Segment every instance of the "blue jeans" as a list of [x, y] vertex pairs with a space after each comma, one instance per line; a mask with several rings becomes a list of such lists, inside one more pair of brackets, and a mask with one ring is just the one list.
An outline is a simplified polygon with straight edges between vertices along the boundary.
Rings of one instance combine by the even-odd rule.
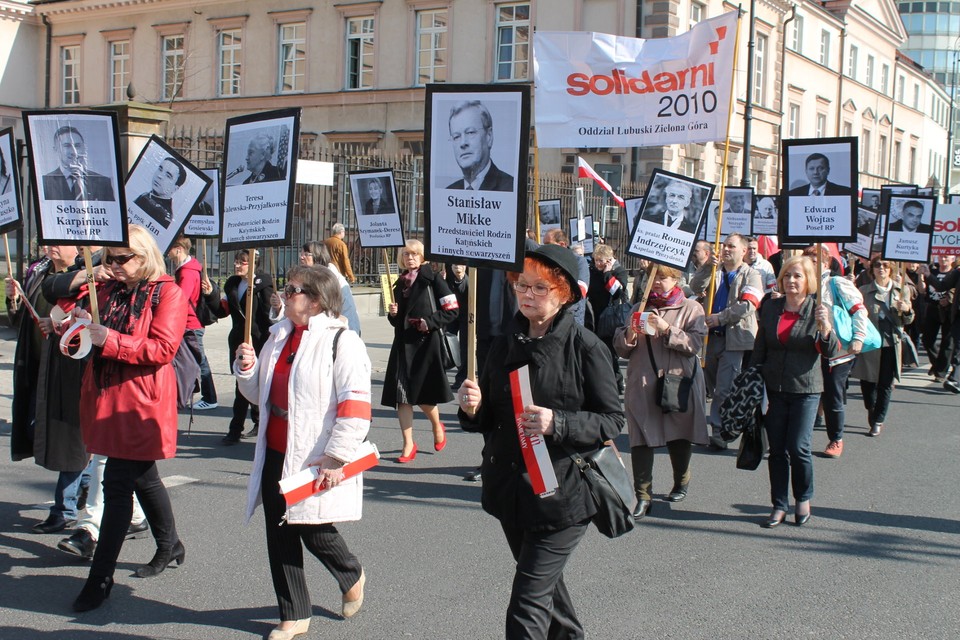
[[76, 520], [78, 515], [77, 506], [77, 499], [84, 470], [72, 472], [60, 472], [55, 491], [54, 504], [50, 509], [50, 515], [60, 514], [65, 520]]
[[769, 406], [765, 419], [765, 427], [769, 443], [768, 465], [771, 487], [771, 498], [774, 508], [786, 511], [789, 504], [789, 486], [791, 482], [795, 501], [802, 502], [811, 499], [813, 492], [813, 468], [811, 450], [813, 427], [820, 399], [820, 393], [805, 394], [774, 392], [768, 390]]
[[212, 372], [203, 345], [203, 337], [205, 330], [201, 328], [192, 330], [197, 340], [197, 344], [201, 354], [200, 368], [201, 398], [204, 401], [211, 404], [217, 403], [217, 394], [212, 376]]
[[845, 421], [846, 390], [849, 376], [854, 364], [853, 360], [830, 368], [827, 358], [820, 358], [823, 377], [824, 390], [822, 394], [822, 402], [826, 429], [831, 442], [842, 440]]

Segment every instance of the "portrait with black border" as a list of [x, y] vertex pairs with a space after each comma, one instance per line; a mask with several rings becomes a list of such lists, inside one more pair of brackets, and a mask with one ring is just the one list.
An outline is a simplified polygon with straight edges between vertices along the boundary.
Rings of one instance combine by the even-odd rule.
[[530, 131], [530, 85], [482, 85], [428, 84], [425, 91], [424, 220], [425, 257], [429, 260], [466, 264], [470, 266], [520, 271], [523, 265], [527, 217], [527, 165]]
[[861, 196], [860, 207], [869, 209], [877, 213], [881, 212], [881, 189], [874, 189], [864, 188], [861, 192]]
[[857, 146], [858, 138], [852, 137], [834, 138], [786, 140], [782, 142], [782, 174], [781, 201], [784, 205], [780, 212], [780, 240], [788, 243], [855, 242], [859, 190]]
[[150, 231], [164, 255], [186, 225], [191, 213], [211, 185], [211, 179], [154, 134], [143, 148], [127, 177], [124, 187], [129, 196], [126, 213], [128, 223], [140, 225]]
[[879, 213], [873, 209], [861, 206], [858, 210], [857, 235], [857, 241], [853, 243], [844, 243], [842, 246], [843, 250], [862, 258], [869, 259], [873, 250], [873, 243], [877, 227], [877, 223], [880, 217]]
[[948, 203], [951, 204], [960, 204], [960, 194], [949, 194], [948, 199]]
[[214, 238], [219, 237], [221, 216], [221, 210], [219, 198], [221, 189], [220, 180], [221, 175], [219, 169], [200, 169], [201, 173], [211, 180], [210, 186], [206, 191], [202, 199], [195, 205], [190, 214], [183, 232], [187, 236], [197, 238]]
[[882, 257], [886, 260], [926, 263], [930, 260], [932, 241], [932, 233], [936, 210], [936, 201], [934, 196], [908, 195], [891, 195], [889, 199], [889, 213], [886, 218], [883, 238]]
[[685, 269], [689, 261], [715, 188], [713, 184], [654, 168], [647, 186], [637, 222], [626, 250], [627, 254], [679, 269]]
[[755, 203], [751, 235], [758, 236], [776, 236], [778, 232], [778, 227], [779, 213], [781, 206], [779, 195], [775, 194], [755, 194]]
[[[755, 205], [754, 190], [750, 188], [732, 187], [728, 186], [725, 190], [723, 206], [724, 212], [720, 223], [721, 229], [721, 239], [731, 234], [737, 233], [746, 236], [752, 235], [753, 229], [753, 218]], [[716, 236], [718, 213], [720, 209], [720, 200], [714, 200], [708, 209], [705, 225], [706, 229], [706, 238], [712, 242]], [[720, 191], [719, 186], [715, 192]]]
[[5, 128], [0, 131], [0, 233], [6, 233], [21, 228], [23, 224], [23, 211], [20, 190], [19, 169], [13, 128]]
[[404, 240], [398, 194], [393, 170], [386, 169], [373, 169], [369, 170], [347, 172], [361, 245], [365, 248], [377, 247], [382, 248], [403, 246]]
[[299, 147], [301, 109], [297, 107], [228, 118], [226, 122], [221, 188], [222, 215], [219, 246], [221, 251], [230, 251], [255, 246], [285, 246], [290, 243], [296, 185], [295, 178]]
[[550, 231], [562, 228], [563, 215], [561, 198], [552, 198], [538, 201], [537, 206], [539, 221], [540, 236], [538, 241], [542, 244]]
[[23, 111], [23, 119], [29, 162], [31, 186], [36, 211], [38, 244], [117, 246], [128, 246], [128, 236], [125, 212], [125, 196], [119, 138], [118, 117], [116, 112], [80, 110]]
[[594, 238], [593, 215], [587, 215], [582, 218], [583, 229], [583, 233], [580, 232], [580, 219], [575, 217], [569, 219], [569, 235], [571, 247], [577, 244], [581, 245], [585, 255], [591, 255], [594, 251]]

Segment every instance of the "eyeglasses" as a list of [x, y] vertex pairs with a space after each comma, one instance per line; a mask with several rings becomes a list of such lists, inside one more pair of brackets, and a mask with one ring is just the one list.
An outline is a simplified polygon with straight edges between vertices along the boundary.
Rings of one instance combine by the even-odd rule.
[[299, 286], [288, 284], [283, 288], [284, 295], [288, 298], [298, 294], [304, 293], [305, 289]]
[[117, 256], [109, 254], [104, 254], [103, 261], [104, 265], [109, 266], [113, 264], [116, 264], [120, 266], [124, 265], [137, 255], [133, 253], [122, 255]]
[[545, 296], [551, 291], [558, 287], [549, 286], [542, 283], [538, 283], [532, 286], [518, 281], [512, 284], [512, 286], [515, 291], [520, 294], [524, 294], [530, 291], [536, 296], [541, 297]]
[[884, 264], [876, 264], [873, 269], [880, 269], [889, 270], [892, 268], [888, 265]]

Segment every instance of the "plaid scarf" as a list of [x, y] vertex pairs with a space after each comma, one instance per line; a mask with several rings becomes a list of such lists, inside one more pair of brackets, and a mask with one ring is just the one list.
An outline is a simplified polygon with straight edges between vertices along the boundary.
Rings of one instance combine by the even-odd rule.
[[648, 306], [658, 309], [666, 307], [671, 307], [679, 305], [685, 298], [683, 291], [679, 286], [675, 286], [674, 288], [667, 292], [660, 294], [653, 292], [650, 293], [648, 299]]
[[401, 288], [401, 292], [404, 298], [409, 298], [412, 286], [419, 273], [419, 269], [413, 269], [404, 273], [399, 277], [398, 282]]
[[[144, 280], [128, 290], [123, 283], [112, 281], [105, 284], [103, 289], [107, 299], [100, 311], [100, 321], [103, 326], [123, 334], [131, 335], [135, 324], [142, 314], [156, 283]], [[111, 386], [117, 372], [125, 365], [118, 361], [102, 358], [102, 347], [95, 347], [93, 361], [94, 378], [100, 390]]]

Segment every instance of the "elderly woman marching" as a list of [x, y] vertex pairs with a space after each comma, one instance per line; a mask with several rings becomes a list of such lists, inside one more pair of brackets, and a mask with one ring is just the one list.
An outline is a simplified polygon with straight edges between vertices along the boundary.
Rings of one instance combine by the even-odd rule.
[[[677, 503], [686, 497], [691, 476], [690, 467], [693, 443], [706, 445], [709, 440], [706, 418], [704, 380], [698, 358], [707, 331], [703, 308], [696, 300], [687, 299], [679, 285], [682, 272], [676, 269], [659, 266], [654, 276], [648, 303], [650, 313], [645, 333], [631, 322], [616, 332], [613, 343], [618, 355], [628, 359], [625, 406], [630, 443], [635, 489], [638, 500], [634, 513], [635, 518], [643, 518], [650, 510], [654, 448], [667, 446], [673, 470], [673, 488], [665, 500]], [[688, 377], [691, 381], [686, 410], [665, 413], [656, 401], [657, 380], [661, 372]]]
[[[358, 559], [350, 551], [334, 523], [360, 520], [362, 512], [362, 476], [343, 479], [343, 465], [353, 460], [369, 429], [371, 369], [366, 349], [359, 337], [341, 320], [340, 288], [336, 277], [327, 267], [294, 266], [288, 271], [284, 305], [285, 320], [274, 325], [258, 357], [252, 345], [243, 342], [238, 349], [234, 370], [240, 391], [269, 418], [266, 429], [259, 429], [248, 492], [247, 517], [249, 521], [259, 501], [263, 502], [269, 563], [280, 612], [280, 624], [268, 635], [269, 640], [287, 640], [308, 632], [311, 616], [311, 604], [303, 568], [302, 543], [335, 576], [342, 594], [342, 616], [355, 616], [363, 602], [365, 575]], [[310, 467], [320, 468], [315, 490], [325, 481], [331, 488], [288, 507], [278, 482]]]

